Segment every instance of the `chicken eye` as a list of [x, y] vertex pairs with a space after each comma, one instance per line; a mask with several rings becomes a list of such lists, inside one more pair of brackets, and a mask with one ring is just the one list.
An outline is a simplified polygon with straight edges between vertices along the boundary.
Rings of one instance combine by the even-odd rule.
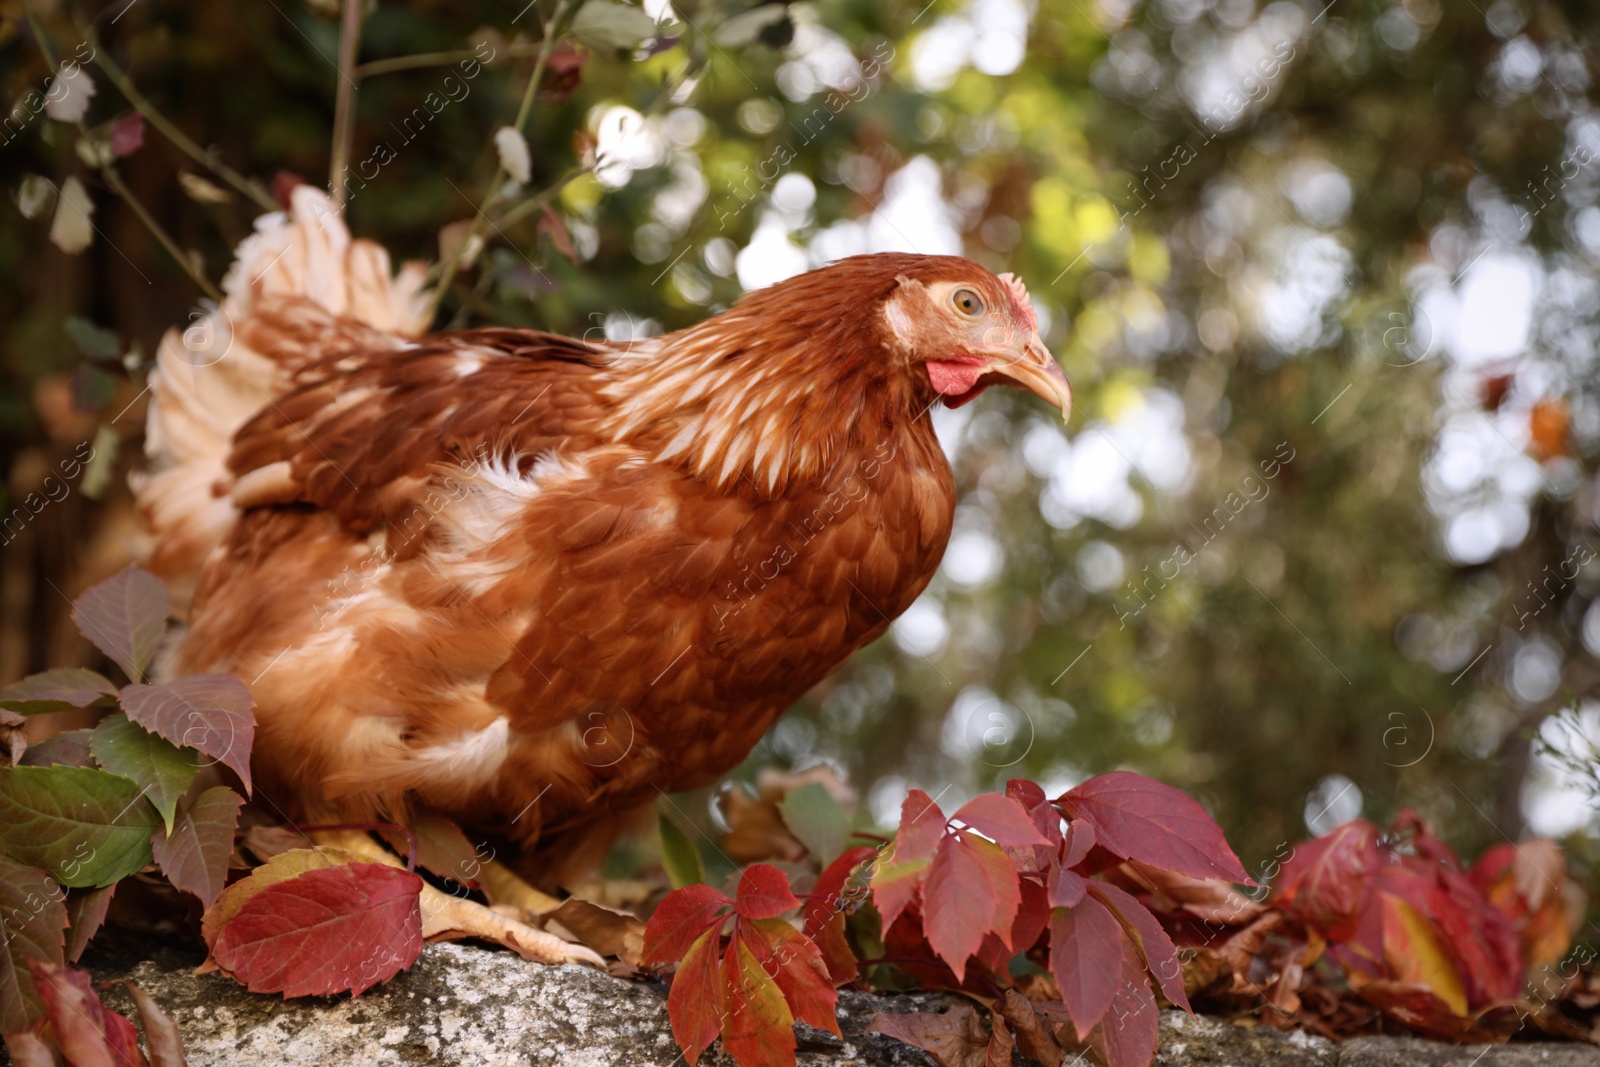
[[961, 313], [970, 317], [976, 317], [982, 314], [984, 310], [983, 300], [973, 291], [969, 289], [959, 289], [952, 295], [952, 302]]

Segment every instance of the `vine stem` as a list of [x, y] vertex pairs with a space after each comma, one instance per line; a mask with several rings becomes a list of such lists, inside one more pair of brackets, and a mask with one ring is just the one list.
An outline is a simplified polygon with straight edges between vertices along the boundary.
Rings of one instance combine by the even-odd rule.
[[91, 28], [79, 26], [94, 52], [94, 63], [143, 118], [158, 130], [181, 151], [267, 211], [279, 211], [279, 205], [261, 184], [242, 175], [204, 150], [152, 104], [133, 84], [131, 80], [109, 56]]
[[[166, 232], [125, 184], [107, 155], [103, 154], [80, 117], [75, 124], [84, 143], [91, 147], [96, 163], [96, 168], [116, 195], [125, 201], [144, 225], [206, 296], [219, 303], [224, 299], [221, 292], [197, 270], [193, 262]], [[38, 22], [30, 6], [24, 4], [24, 13], [42, 54], [51, 70], [57, 70], [56, 58], [42, 27]], [[98, 56], [100, 50], [90, 41]]]
[[[353, 68], [359, 82], [374, 76], [416, 69], [454, 64], [464, 60], [478, 58], [477, 50], [457, 50], [415, 54], [370, 61]], [[506, 45], [506, 51], [511, 57], [524, 58], [537, 55], [541, 42], [515, 43]]]
[[[494, 199], [507, 175], [503, 167], [499, 164], [497, 152], [497, 165], [482, 202], [476, 208], [475, 213], [458, 251], [451, 255], [441, 267], [441, 274], [429, 303], [428, 320], [432, 321], [445, 294], [453, 283], [462, 256], [470, 250], [487, 216], [487, 209]], [[561, 23], [568, 13], [580, 6], [583, 0], [557, 0], [554, 12], [546, 26], [543, 40], [512, 128], [520, 134], [526, 122], [559, 34]]]
[[362, 9], [364, 0], [344, 0], [342, 12], [336, 105], [330, 160], [329, 189], [336, 207], [342, 209], [345, 201], [344, 185], [340, 180], [341, 173], [347, 167], [354, 133], [356, 102], [360, 73], [356, 60], [362, 28]]

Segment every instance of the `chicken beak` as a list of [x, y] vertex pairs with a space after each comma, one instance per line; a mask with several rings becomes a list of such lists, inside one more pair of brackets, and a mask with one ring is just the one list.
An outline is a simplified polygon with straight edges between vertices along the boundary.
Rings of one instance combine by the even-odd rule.
[[991, 373], [1005, 377], [1059, 409], [1065, 422], [1069, 420], [1072, 407], [1072, 394], [1070, 385], [1063, 371], [1042, 343], [1035, 337], [1028, 341], [1019, 355], [1014, 350], [991, 365]]

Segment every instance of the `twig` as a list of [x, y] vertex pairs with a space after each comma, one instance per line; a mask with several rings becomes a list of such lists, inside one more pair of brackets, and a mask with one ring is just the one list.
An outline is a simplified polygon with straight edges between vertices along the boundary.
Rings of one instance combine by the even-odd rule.
[[356, 59], [362, 27], [362, 11], [364, 0], [343, 0], [336, 105], [330, 163], [329, 189], [336, 207], [342, 208], [344, 203], [344, 184], [340, 178], [349, 158], [353, 139], [359, 74], [356, 69]]
[[[429, 67], [451, 65], [464, 60], [478, 58], [477, 50], [459, 50], [416, 54], [371, 61], [354, 67], [354, 71], [358, 81], [379, 75]], [[514, 43], [507, 46], [507, 52], [514, 57], [523, 58], [537, 55], [541, 42]]]
[[593, 171], [597, 164], [591, 163], [571, 171], [544, 189], [514, 206], [492, 223], [496, 226], [501, 227], [518, 222], [536, 210], [572, 181]]
[[[206, 296], [220, 303], [224, 296], [195, 267], [192, 261], [165, 231], [124, 183], [107, 156], [103, 154], [81, 118], [76, 123], [81, 139], [90, 146], [97, 161], [97, 168], [113, 191], [125, 201], [144, 225]], [[24, 5], [24, 13], [47, 64], [52, 69], [56, 68], [55, 56], [43, 29], [30, 7]], [[90, 40], [98, 56], [101, 50]]]
[[[442, 268], [439, 281], [430, 300], [428, 312], [429, 322], [436, 315], [444, 294], [448, 292], [459, 267], [461, 255], [470, 250], [486, 216], [486, 210], [497, 194], [506, 176], [503, 166], [498, 163], [482, 202], [478, 205], [467, 232], [460, 246], [461, 252], [451, 256]], [[545, 34], [513, 126], [520, 134], [525, 124], [559, 34], [562, 20], [570, 9], [575, 10], [584, 0], [557, 0], [555, 11], [545, 27]]]
[[[222, 302], [223, 294], [202, 274], [197, 270], [192, 260], [165, 231], [130, 190], [109, 161], [103, 161], [100, 166], [100, 172], [114, 192], [124, 200], [170, 255], [207, 297], [218, 303]], [[94, 144], [82, 122], [79, 122], [80, 135], [90, 144]]]
[[132, 83], [126, 75], [111, 59], [91, 28], [79, 26], [94, 51], [94, 62], [136, 110], [180, 150], [267, 211], [279, 211], [279, 204], [260, 183], [242, 175], [204, 150], [155, 107]]

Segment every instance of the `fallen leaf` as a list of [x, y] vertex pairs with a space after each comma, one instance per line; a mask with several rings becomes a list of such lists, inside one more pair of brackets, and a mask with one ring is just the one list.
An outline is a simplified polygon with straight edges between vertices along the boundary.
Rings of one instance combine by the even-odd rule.
[[187, 1067], [181, 1036], [175, 1023], [154, 998], [134, 982], [119, 979], [115, 984], [122, 986], [135, 1002], [144, 1032], [151, 1067]]
[[348, 993], [356, 995], [411, 966], [421, 953], [423, 942], [419, 898], [424, 882], [415, 874], [380, 863], [358, 863], [310, 870], [257, 891], [222, 927], [211, 950], [215, 962], [254, 992], [281, 993], [286, 997]]
[[544, 917], [546, 923], [558, 923], [575, 936], [578, 942], [587, 946], [603, 956], [614, 956], [631, 966], [641, 963], [645, 925], [635, 915], [576, 898], [570, 898]]
[[1059, 1067], [1064, 1058], [1060, 1047], [1038, 1016], [1032, 1003], [1020, 993], [1013, 989], [1007, 991], [994, 1007], [1001, 1013], [1015, 1035], [1017, 1047], [1024, 1057], [1048, 1067]]
[[927, 1052], [942, 1067], [987, 1067], [990, 1039], [976, 1010], [967, 1004], [957, 1004], [938, 1012], [914, 1012], [905, 1014], [877, 1013], [865, 1029], [870, 1032], [882, 1033]]

